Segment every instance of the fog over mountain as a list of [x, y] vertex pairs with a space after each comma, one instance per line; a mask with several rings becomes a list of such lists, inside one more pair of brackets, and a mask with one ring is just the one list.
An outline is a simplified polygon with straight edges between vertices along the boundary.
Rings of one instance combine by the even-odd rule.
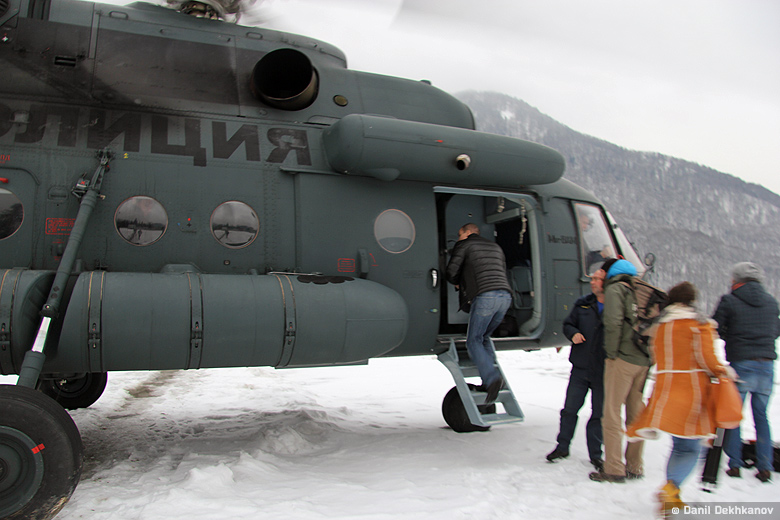
[[[749, 183], [699, 164], [656, 153], [635, 151], [577, 132], [547, 116], [521, 100], [497, 93], [469, 91], [456, 95], [473, 110], [478, 130], [525, 139], [549, 146], [563, 154], [567, 163], [565, 177], [596, 194], [607, 206], [643, 258], [650, 251], [657, 257], [655, 272], [649, 275], [648, 280], [665, 290], [684, 279], [693, 282], [701, 291], [700, 309], [710, 314], [722, 293], [729, 291], [731, 265], [740, 261], [754, 261], [766, 269], [766, 289], [776, 297], [780, 297], [780, 196], [758, 185]], [[734, 150], [735, 154], [751, 153], [750, 150]]]

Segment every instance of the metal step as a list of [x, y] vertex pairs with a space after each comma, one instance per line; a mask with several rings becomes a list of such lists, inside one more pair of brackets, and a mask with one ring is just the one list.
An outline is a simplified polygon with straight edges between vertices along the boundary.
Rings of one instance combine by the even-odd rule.
[[499, 393], [495, 403], [502, 405], [504, 409], [504, 413], [492, 413], [482, 414], [477, 406], [484, 405], [487, 394], [482, 391], [471, 389], [466, 381], [466, 377], [480, 377], [477, 368], [464, 352], [464, 356], [459, 355], [454, 339], [450, 339], [450, 345], [448, 350], [438, 356], [439, 361], [443, 363], [452, 375], [461, 400], [471, 423], [478, 426], [489, 427], [493, 425], [520, 422], [524, 420], [524, 415], [498, 362], [494, 364], [504, 381], [504, 387]]

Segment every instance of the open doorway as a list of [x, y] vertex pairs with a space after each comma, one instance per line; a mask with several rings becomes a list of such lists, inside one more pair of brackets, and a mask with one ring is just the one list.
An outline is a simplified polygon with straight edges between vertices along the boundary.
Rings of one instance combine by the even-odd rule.
[[[493, 240], [501, 246], [506, 257], [508, 278], [513, 290], [513, 302], [502, 324], [494, 334], [494, 338], [530, 338], [540, 333], [541, 315], [541, 280], [539, 246], [535, 199], [527, 195], [484, 191], [436, 188], [439, 225], [440, 257], [441, 269], [444, 274], [452, 250], [458, 240], [458, 230], [466, 223], [475, 223], [479, 228], [482, 236]], [[468, 313], [459, 310], [458, 293], [452, 284], [442, 283], [442, 310], [440, 334], [454, 335], [465, 334], [468, 322]]]

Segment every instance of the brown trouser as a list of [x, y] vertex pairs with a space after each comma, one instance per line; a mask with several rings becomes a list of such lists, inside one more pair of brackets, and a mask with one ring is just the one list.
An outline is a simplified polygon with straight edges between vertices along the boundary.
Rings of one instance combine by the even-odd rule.
[[[644, 474], [642, 457], [644, 441], [630, 442], [625, 450], [625, 465], [623, 459], [624, 425], [630, 425], [641, 413], [645, 407], [643, 400], [643, 391], [649, 367], [634, 365], [618, 358], [614, 360], [607, 359], [605, 363], [604, 382], [604, 405], [602, 421], [603, 437], [605, 455], [604, 470], [606, 474], [625, 476], [627, 471], [639, 475]], [[621, 412], [624, 404], [626, 408], [626, 421], [622, 422]]]

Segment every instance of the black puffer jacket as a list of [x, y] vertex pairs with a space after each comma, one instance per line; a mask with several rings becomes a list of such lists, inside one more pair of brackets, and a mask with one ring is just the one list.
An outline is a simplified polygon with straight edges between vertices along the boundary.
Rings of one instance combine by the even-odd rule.
[[494, 290], [505, 290], [511, 293], [511, 288], [507, 279], [505, 254], [499, 245], [479, 235], [473, 234], [458, 242], [453, 249], [452, 256], [447, 267], [447, 280], [451, 283], [459, 286], [460, 309], [468, 312], [473, 299], [480, 294]]
[[718, 323], [718, 333], [725, 342], [726, 356], [729, 362], [748, 360], [761, 358], [775, 360], [777, 356], [775, 349], [775, 340], [780, 334], [780, 321], [777, 301], [767, 293], [759, 282], [749, 281], [722, 297], [712, 318]]
[[563, 323], [563, 332], [569, 341], [579, 332], [585, 337], [585, 342], [578, 344], [572, 344], [569, 360], [574, 367], [587, 370], [589, 375], [594, 381], [603, 378], [604, 364], [606, 356], [603, 346], [604, 340], [604, 331], [596, 294], [591, 294], [578, 298], [571, 311]]

